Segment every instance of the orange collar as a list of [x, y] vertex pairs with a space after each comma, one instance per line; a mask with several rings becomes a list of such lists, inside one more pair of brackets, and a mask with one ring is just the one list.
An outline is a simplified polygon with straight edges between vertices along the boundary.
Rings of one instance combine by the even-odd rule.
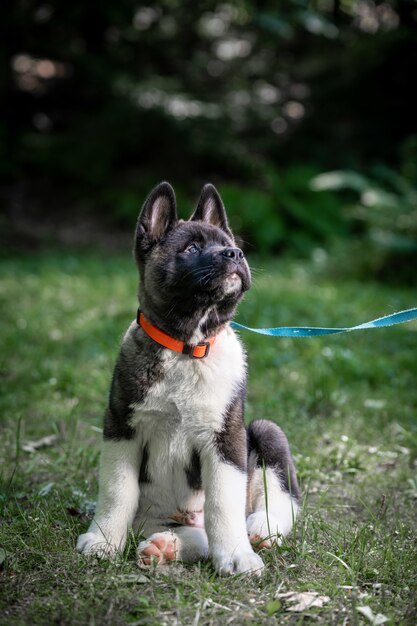
[[149, 337], [159, 344], [171, 350], [187, 355], [191, 358], [200, 359], [207, 357], [211, 347], [215, 341], [215, 336], [209, 338], [205, 341], [200, 342], [196, 344], [190, 344], [173, 338], [155, 326], [145, 319], [140, 309], [138, 309], [137, 316], [137, 323]]

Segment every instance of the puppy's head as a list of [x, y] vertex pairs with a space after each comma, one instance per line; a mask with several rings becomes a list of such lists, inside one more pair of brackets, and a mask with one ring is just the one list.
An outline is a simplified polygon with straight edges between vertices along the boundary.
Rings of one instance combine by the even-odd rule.
[[235, 244], [222, 201], [216, 189], [210, 183], [204, 186], [195, 212], [188, 221], [177, 220], [175, 195], [171, 186], [164, 182], [157, 186], [148, 197], [138, 218], [135, 240], [135, 257], [139, 268], [140, 278], [139, 294], [140, 304], [145, 316], [168, 332], [190, 336], [204, 323], [204, 333], [214, 332], [232, 318], [237, 304], [251, 284], [249, 268], [242, 251]]

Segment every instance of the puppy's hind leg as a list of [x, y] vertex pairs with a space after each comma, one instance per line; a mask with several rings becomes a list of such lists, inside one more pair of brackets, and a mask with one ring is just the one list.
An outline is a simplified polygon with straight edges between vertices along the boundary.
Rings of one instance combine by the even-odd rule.
[[269, 547], [274, 543], [280, 544], [283, 536], [291, 530], [298, 510], [299, 490], [294, 465], [286, 436], [280, 428], [272, 422], [265, 420], [257, 420], [248, 425], [248, 449], [249, 459], [248, 466], [247, 529], [250, 541], [255, 548]]

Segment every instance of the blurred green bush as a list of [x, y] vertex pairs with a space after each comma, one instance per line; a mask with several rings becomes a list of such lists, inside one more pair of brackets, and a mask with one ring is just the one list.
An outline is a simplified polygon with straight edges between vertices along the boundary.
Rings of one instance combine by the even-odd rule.
[[[407, 270], [416, 240], [414, 210], [416, 182], [416, 92], [410, 88], [417, 73], [417, 13], [412, 0], [396, 0], [395, 4], [378, 0], [313, 2], [306, 0], [225, 2], [221, 0], [185, 3], [178, 0], [138, 3], [134, 0], [96, 3], [29, 0], [6, 1], [0, 24], [0, 89], [0, 200], [6, 207], [0, 223], [10, 241], [23, 223], [26, 236], [41, 235], [43, 227], [60, 229], [64, 223], [89, 223], [93, 237], [95, 224], [109, 231], [133, 227], [139, 208], [150, 189], [163, 178], [174, 183], [182, 216], [187, 217], [201, 185], [210, 180], [221, 189], [233, 226], [252, 249], [265, 254], [291, 251], [302, 254], [337, 237], [360, 236], [380, 267], [386, 267], [385, 259], [395, 259], [397, 271]], [[338, 171], [332, 180], [317, 177], [329, 169]], [[319, 192], [310, 187], [310, 179], [322, 182]]]
[[351, 170], [342, 170], [323, 173], [312, 178], [310, 187], [320, 195], [324, 192], [335, 192], [344, 205], [343, 212], [352, 225], [352, 232], [356, 233], [355, 249], [357, 253], [352, 256], [351, 266], [381, 278], [410, 282], [417, 282], [417, 136], [409, 138], [402, 148], [403, 162], [398, 172], [382, 164], [375, 165], [368, 176]]
[[317, 193], [311, 189], [309, 183], [317, 172], [312, 166], [294, 165], [278, 172], [272, 166], [268, 167], [264, 175], [264, 189], [260, 190], [235, 184], [225, 184], [220, 186], [220, 191], [231, 218], [231, 222], [234, 229], [248, 245], [249, 250], [253, 249], [262, 254], [291, 250], [299, 254], [307, 254], [313, 246], [338, 236], [347, 235], [348, 225], [340, 209], [340, 201], [334, 194], [324, 191]]

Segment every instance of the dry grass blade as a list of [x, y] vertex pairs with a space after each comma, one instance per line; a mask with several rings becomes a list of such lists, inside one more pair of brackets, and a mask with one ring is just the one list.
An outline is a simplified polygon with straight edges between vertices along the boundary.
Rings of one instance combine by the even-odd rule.
[[26, 452], [32, 453], [42, 448], [47, 447], [53, 446], [58, 440], [58, 435], [54, 434], [46, 436], [34, 441], [28, 441], [22, 445], [22, 449]]

